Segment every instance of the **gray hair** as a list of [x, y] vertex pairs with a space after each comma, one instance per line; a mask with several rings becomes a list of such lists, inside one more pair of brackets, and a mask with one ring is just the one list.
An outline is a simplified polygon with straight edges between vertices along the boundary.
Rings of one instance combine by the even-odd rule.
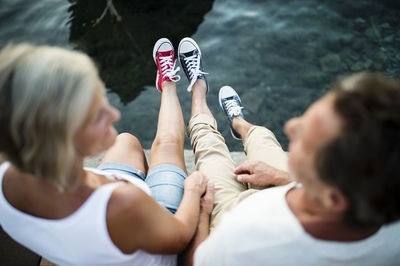
[[77, 174], [83, 169], [76, 169], [77, 155], [73, 141], [74, 135], [84, 122], [93, 96], [94, 89], [99, 79], [96, 67], [88, 56], [82, 53], [55, 47], [43, 46], [34, 46], [26, 44], [9, 45], [1, 50], [0, 55], [0, 120], [1, 128], [0, 149], [13, 164], [22, 171], [31, 174], [46, 181], [55, 186], [61, 191], [68, 185], [76, 182]]

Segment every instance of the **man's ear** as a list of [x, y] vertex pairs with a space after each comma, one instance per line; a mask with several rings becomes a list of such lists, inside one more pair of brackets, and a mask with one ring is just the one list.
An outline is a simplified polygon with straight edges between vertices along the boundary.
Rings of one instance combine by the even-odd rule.
[[324, 194], [323, 203], [325, 208], [327, 208], [337, 213], [344, 213], [348, 208], [348, 201], [347, 197], [342, 194], [338, 189], [334, 188], [327, 188]]

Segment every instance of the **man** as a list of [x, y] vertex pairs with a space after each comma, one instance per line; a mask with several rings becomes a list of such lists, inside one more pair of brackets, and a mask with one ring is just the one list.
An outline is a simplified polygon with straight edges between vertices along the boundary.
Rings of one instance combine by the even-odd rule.
[[[272, 132], [262, 127], [255, 126], [244, 120], [240, 98], [231, 87], [221, 87], [219, 101], [230, 122], [232, 136], [243, 139], [244, 149], [249, 160], [235, 169], [227, 148], [206, 102], [207, 87], [202, 73], [192, 88], [192, 113], [188, 128], [191, 143], [195, 153], [196, 168], [207, 175], [215, 185], [214, 208], [211, 218], [211, 234], [198, 248], [195, 255], [195, 265], [399, 265], [400, 261], [400, 198], [397, 194], [400, 189], [400, 116], [400, 84], [379, 74], [361, 73], [339, 80], [326, 95], [311, 105], [303, 116], [292, 119], [286, 123], [285, 130], [290, 140], [288, 165], [289, 172], [286, 168], [286, 156]], [[207, 236], [208, 228], [204, 222], [199, 224], [198, 234], [194, 241], [196, 246]], [[276, 186], [259, 191], [259, 187]], [[252, 183], [250, 190], [245, 182]]]

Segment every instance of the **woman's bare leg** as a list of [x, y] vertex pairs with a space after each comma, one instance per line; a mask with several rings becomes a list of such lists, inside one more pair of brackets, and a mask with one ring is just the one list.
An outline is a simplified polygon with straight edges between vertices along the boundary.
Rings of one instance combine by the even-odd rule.
[[162, 83], [162, 89], [161, 102], [158, 120], [158, 124], [156, 136], [151, 148], [150, 159], [150, 169], [161, 164], [172, 164], [177, 166], [187, 172], [184, 160], [184, 153], [185, 129], [183, 116], [180, 103], [176, 91], [176, 84], [173, 82], [166, 81]]
[[117, 136], [116, 141], [112, 147], [107, 151], [104, 157], [100, 163], [112, 162], [116, 162], [125, 164], [133, 167], [147, 174], [148, 167], [141, 143], [139, 141], [136, 137], [129, 133], [122, 133]]

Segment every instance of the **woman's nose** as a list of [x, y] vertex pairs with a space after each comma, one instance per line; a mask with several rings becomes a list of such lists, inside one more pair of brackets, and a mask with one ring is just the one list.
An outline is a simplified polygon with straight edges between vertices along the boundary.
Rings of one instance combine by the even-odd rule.
[[110, 114], [111, 119], [110, 119], [112, 123], [114, 123], [120, 120], [120, 111], [114, 107], [112, 105], [110, 108], [110, 112], [111, 116]]

